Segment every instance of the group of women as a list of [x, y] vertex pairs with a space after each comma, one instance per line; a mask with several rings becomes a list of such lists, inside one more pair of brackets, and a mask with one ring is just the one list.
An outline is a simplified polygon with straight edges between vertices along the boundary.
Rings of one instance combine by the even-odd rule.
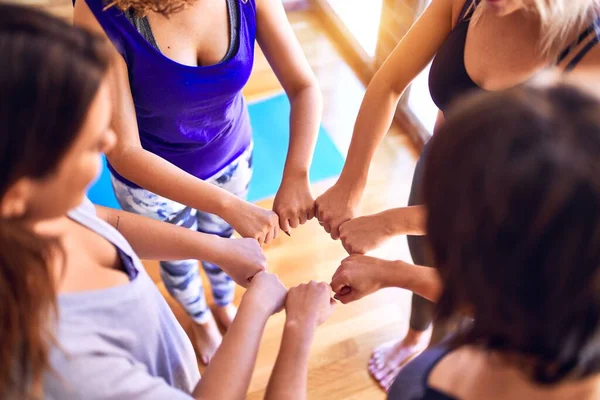
[[[247, 392], [264, 326], [271, 315], [285, 308], [286, 320], [280, 349], [265, 396], [270, 399], [305, 398], [310, 345], [316, 327], [329, 317], [337, 300], [345, 304], [389, 285], [415, 291], [409, 334], [402, 340], [376, 348], [368, 369], [392, 399], [596, 398], [600, 393], [600, 287], [600, 189], [597, 155], [600, 150], [600, 98], [586, 90], [600, 85], [600, 3], [596, 0], [434, 0], [371, 81], [363, 102], [344, 169], [337, 183], [315, 201], [307, 178], [320, 118], [322, 96], [278, 0], [118, 0], [108, 4], [98, 0], [80, 0], [74, 4], [74, 27], [32, 8], [0, 4], [0, 176], [0, 316], [4, 322], [0, 350], [0, 398], [101, 399], [243, 398]], [[417, 164], [409, 206], [355, 219], [375, 148], [387, 130], [402, 91], [433, 58], [429, 86], [440, 113], [435, 133]], [[291, 102], [289, 152], [272, 212], [243, 200], [252, 174], [252, 135], [242, 91], [252, 69], [255, 41], [261, 46]], [[333, 276], [331, 284], [311, 282], [288, 290], [267, 270], [261, 246], [315, 217], [334, 240], [340, 238], [350, 254]], [[192, 344], [140, 262], [140, 258], [161, 260], [161, 275], [167, 288], [195, 321], [192, 340], [207, 368], [201, 380]], [[106, 154], [121, 211], [94, 206], [85, 197], [86, 189], [99, 171], [101, 153]], [[363, 255], [393, 235], [408, 235], [413, 262], [380, 260]], [[529, 82], [548, 71], [571, 73], [574, 84]], [[195, 259], [200, 261], [211, 284], [216, 307], [207, 306]], [[433, 315], [438, 329], [452, 333], [427, 351]], [[247, 288], [238, 310], [232, 305], [235, 283]], [[227, 330], [222, 338], [217, 322]], [[243, 238], [230, 239], [236, 230]]]

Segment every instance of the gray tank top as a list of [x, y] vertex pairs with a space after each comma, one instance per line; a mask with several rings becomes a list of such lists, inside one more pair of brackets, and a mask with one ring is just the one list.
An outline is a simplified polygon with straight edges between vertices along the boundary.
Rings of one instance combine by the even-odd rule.
[[145, 270], [139, 259], [123, 236], [110, 225], [96, 217], [94, 206], [86, 199], [83, 205], [69, 213], [70, 218], [100, 235], [116, 247], [130, 279], [128, 284], [101, 290], [64, 294], [58, 296], [59, 316], [56, 329], [57, 346], [51, 350], [51, 366], [53, 370], [45, 375], [44, 398], [52, 400], [106, 400], [163, 399], [188, 400], [200, 377], [195, 355], [190, 341], [161, 294]]

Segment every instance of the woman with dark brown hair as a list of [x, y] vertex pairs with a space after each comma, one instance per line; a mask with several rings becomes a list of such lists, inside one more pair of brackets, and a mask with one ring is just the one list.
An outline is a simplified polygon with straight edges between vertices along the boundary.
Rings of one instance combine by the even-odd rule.
[[[504, 90], [531, 80], [547, 69], [554, 69], [563, 73], [578, 72], [583, 69], [595, 70], [595, 77], [590, 74], [589, 85], [597, 85], [600, 66], [600, 0], [432, 0], [427, 8], [403, 38], [369, 84], [356, 122], [346, 164], [336, 184], [316, 200], [317, 218], [334, 239], [340, 238], [349, 254], [366, 254], [394, 236], [406, 235], [413, 263], [433, 266], [425, 245], [424, 218], [426, 211], [422, 204], [422, 166], [428, 149], [426, 144], [416, 166], [407, 207], [395, 208], [371, 215], [354, 218], [365, 187], [369, 166], [378, 144], [390, 127], [399, 99], [414, 78], [431, 62], [429, 81], [430, 95], [439, 109], [435, 130], [443, 123], [445, 114], [453, 102], [471, 91], [495, 91]], [[433, 305], [418, 295], [413, 295], [409, 328], [403, 339], [386, 342], [376, 347], [369, 363], [370, 374], [386, 389], [404, 363], [425, 349], [432, 338], [434, 342], [441, 334], [431, 326]]]
[[[368, 270], [358, 258], [341, 266], [332, 280], [334, 291], [349, 286], [351, 294], [342, 301], [352, 301], [385, 286], [406, 287], [437, 301], [436, 311], [438, 322], [459, 324], [458, 332], [444, 343], [425, 352], [401, 370], [389, 392], [389, 399], [579, 399], [597, 399], [600, 395], [600, 179], [600, 101], [571, 86], [560, 85], [548, 88], [523, 87], [502, 93], [480, 94], [467, 98], [449, 112], [447, 121], [433, 138], [424, 171], [424, 199], [428, 211], [427, 230], [439, 279], [434, 270], [396, 262], [377, 262]], [[465, 316], [473, 321], [464, 324]]]
[[[93, 206], [85, 197], [86, 190], [100, 169], [101, 152], [112, 149], [116, 137], [110, 126], [113, 109], [108, 81], [108, 46], [102, 38], [29, 8], [0, 4], [0, 322], [0, 398], [5, 399], [165, 399], [242, 399], [248, 388], [262, 333], [269, 316], [285, 306], [287, 321], [281, 353], [269, 392], [275, 398], [282, 398], [282, 391], [297, 399], [307, 388], [295, 370], [298, 366], [290, 360], [307, 362], [309, 345], [317, 325], [326, 319], [332, 308], [329, 285], [312, 283], [288, 291], [274, 275], [265, 272], [265, 259], [255, 239], [233, 240], [197, 232], [130, 213]], [[202, 380], [190, 341], [138, 257], [166, 260], [186, 258], [204, 259], [219, 263], [237, 283], [247, 287], [237, 315], [211, 365], [206, 370]], [[294, 347], [302, 343], [302, 351]]]

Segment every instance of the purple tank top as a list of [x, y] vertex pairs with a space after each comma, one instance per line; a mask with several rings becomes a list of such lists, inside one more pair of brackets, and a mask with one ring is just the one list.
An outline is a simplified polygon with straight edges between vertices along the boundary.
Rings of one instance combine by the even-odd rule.
[[[106, 3], [102, 0], [86, 0], [87, 4], [106, 33], [127, 64], [130, 83], [142, 147], [170, 162], [185, 171], [201, 179], [209, 178], [235, 159], [250, 145], [252, 134], [247, 107], [241, 91], [249, 79], [253, 65], [256, 33], [256, 9], [254, 0], [238, 0], [240, 13], [238, 49], [232, 57], [216, 65], [195, 67], [182, 65], [168, 58], [150, 44], [133, 26], [122, 11], [115, 7], [102, 11]], [[122, 177], [108, 165], [114, 175], [126, 183], [136, 186]]]

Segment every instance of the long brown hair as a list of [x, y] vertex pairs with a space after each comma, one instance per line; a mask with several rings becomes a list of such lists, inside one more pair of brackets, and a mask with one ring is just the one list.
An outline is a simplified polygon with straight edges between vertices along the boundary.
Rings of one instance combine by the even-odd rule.
[[463, 100], [449, 113], [447, 121], [432, 140], [425, 166], [424, 197], [428, 212], [428, 234], [435, 261], [445, 286], [437, 306], [437, 315], [442, 322], [460, 319], [461, 311], [468, 310], [473, 319], [454, 339], [454, 345], [472, 344], [518, 356], [520, 368], [536, 383], [551, 384], [566, 378], [580, 379], [600, 372], [600, 161], [600, 101], [570, 86], [561, 85], [548, 88], [521, 87], [501, 93], [485, 93]]
[[[76, 138], [108, 67], [108, 51], [103, 40], [41, 12], [28, 8], [0, 3], [0, 200], [4, 197], [9, 187], [20, 178], [42, 179], [52, 174], [63, 156]], [[49, 348], [52, 338], [52, 320], [56, 313], [56, 297], [54, 280], [49, 263], [55, 261], [58, 249], [55, 243], [38, 237], [22, 227], [19, 221], [0, 219], [0, 398], [30, 399], [40, 396], [43, 373], [49, 368]]]

